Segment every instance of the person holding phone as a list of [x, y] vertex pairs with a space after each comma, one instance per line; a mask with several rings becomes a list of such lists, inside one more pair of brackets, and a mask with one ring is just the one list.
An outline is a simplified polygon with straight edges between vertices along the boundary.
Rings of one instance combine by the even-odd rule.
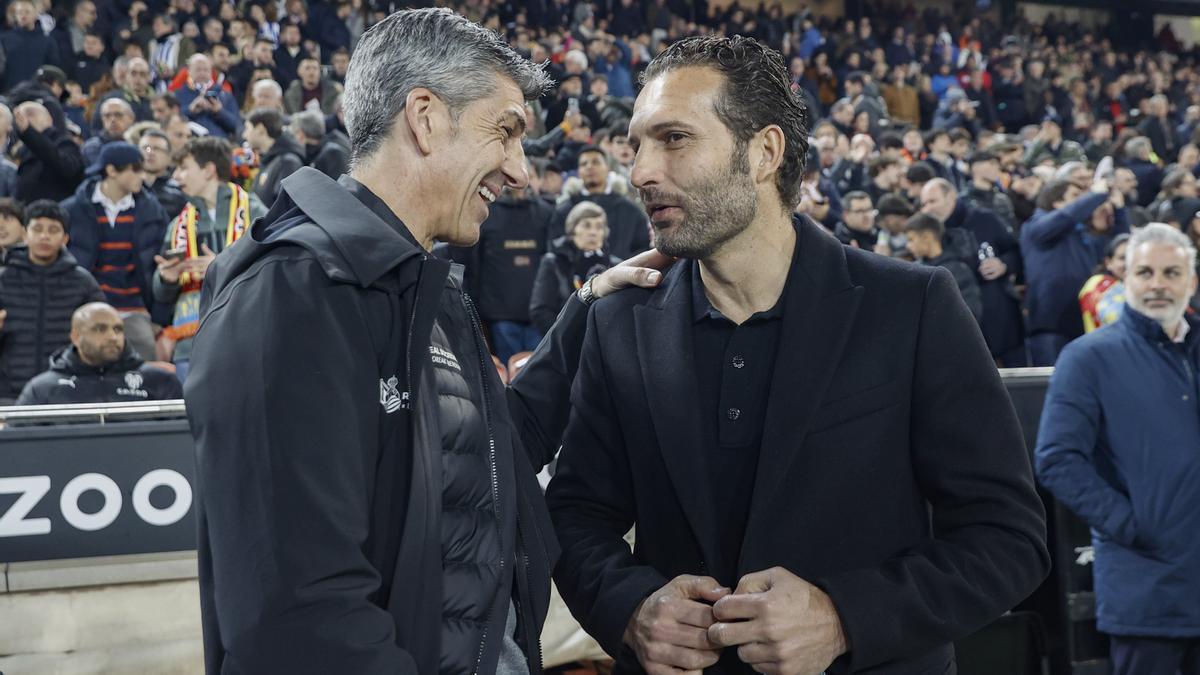
[[195, 54], [188, 61], [188, 69], [189, 77], [186, 85], [175, 92], [181, 108], [188, 119], [201, 125], [212, 135], [222, 138], [239, 136], [242, 123], [237, 104], [232, 95], [222, 90], [220, 86], [212, 83], [213, 66], [208, 56], [204, 54]]

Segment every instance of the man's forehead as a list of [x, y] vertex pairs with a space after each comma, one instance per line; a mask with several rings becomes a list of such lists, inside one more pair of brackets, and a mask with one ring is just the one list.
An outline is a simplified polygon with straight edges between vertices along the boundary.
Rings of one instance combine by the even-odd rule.
[[635, 102], [634, 113], [630, 123], [630, 138], [636, 138], [645, 133], [655, 125], [669, 118], [701, 123], [709, 117], [715, 117], [714, 103], [724, 86], [724, 76], [712, 68], [695, 66], [676, 69], [656, 77], [648, 82]]
[[1151, 242], [1143, 243], [1133, 249], [1132, 256], [1132, 261], [1135, 266], [1165, 267], [1182, 266], [1186, 265], [1188, 255], [1183, 248], [1174, 244], [1163, 242]]

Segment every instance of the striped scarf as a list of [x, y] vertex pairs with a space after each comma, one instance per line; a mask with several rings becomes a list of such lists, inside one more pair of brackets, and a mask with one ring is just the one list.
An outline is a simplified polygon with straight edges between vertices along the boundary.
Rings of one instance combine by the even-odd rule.
[[[193, 279], [190, 273], [184, 272], [179, 279], [180, 293], [176, 303], [172, 325], [163, 330], [169, 337], [177, 341], [193, 337], [199, 327], [199, 304], [202, 279]], [[242, 187], [234, 183], [227, 183], [231, 191], [223, 250], [241, 238], [251, 227], [250, 196]], [[199, 209], [190, 202], [172, 224], [169, 237], [173, 249], [186, 248], [185, 259], [192, 259], [203, 255], [197, 239], [197, 224], [200, 216]]]

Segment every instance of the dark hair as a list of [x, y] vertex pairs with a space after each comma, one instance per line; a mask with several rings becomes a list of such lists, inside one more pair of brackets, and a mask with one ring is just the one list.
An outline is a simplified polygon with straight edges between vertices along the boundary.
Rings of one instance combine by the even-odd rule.
[[844, 205], [849, 206], [852, 201], [857, 201], [866, 200], [869, 204], [873, 201], [868, 193], [860, 190], [855, 190], [847, 193], [841, 198]]
[[269, 137], [273, 140], [278, 139], [283, 132], [283, 119], [282, 115], [278, 110], [270, 108], [257, 108], [250, 112], [246, 119], [246, 123], [251, 125], [260, 124], [264, 127]]
[[603, 81], [607, 84], [609, 80], [608, 76], [602, 73], [596, 74], [591, 77], [591, 82]]
[[230, 181], [232, 177], [232, 146], [224, 139], [213, 136], [205, 136], [190, 139], [187, 143], [175, 156], [176, 164], [190, 156], [201, 168], [210, 163], [215, 165], [218, 178], [222, 181]]
[[343, 55], [349, 57], [350, 53], [348, 49], [344, 47], [340, 47], [332, 52], [331, 56]]
[[782, 129], [785, 141], [784, 157], [776, 179], [776, 185], [782, 202], [790, 212], [800, 201], [801, 185], [808, 148], [808, 132], [809, 114], [802, 100], [792, 91], [787, 69], [780, 54], [751, 38], [706, 36], [688, 38], [678, 41], [654, 59], [643, 73], [640, 81], [644, 84], [675, 69], [687, 67], [710, 67], [724, 75], [724, 88], [715, 101], [714, 112], [737, 140], [737, 152], [742, 156], [751, 137], [766, 126], [776, 124]]
[[19, 221], [23, 225], [25, 224], [24, 215], [24, 206], [20, 201], [10, 198], [0, 198], [0, 216], [5, 216], [13, 218]]
[[1054, 180], [1045, 186], [1039, 194], [1036, 200], [1036, 206], [1041, 209], [1047, 211], [1055, 210], [1055, 205], [1064, 199], [1067, 192], [1073, 185], [1067, 180]]
[[964, 140], [971, 141], [972, 139], [971, 133], [961, 127], [957, 127], [949, 130], [948, 134], [952, 142], [956, 142], [960, 140]]
[[26, 206], [24, 212], [24, 222], [27, 226], [34, 218], [45, 218], [57, 221], [61, 224], [65, 232], [69, 233], [69, 213], [58, 202], [48, 199], [39, 199]]
[[925, 183], [937, 176], [931, 165], [924, 161], [919, 161], [912, 164], [906, 171], [906, 178], [909, 182], [916, 183]]
[[316, 62], [319, 67], [320, 65], [320, 59], [308, 52], [304, 52], [297, 61], [297, 65], [301, 64], [306, 61], [312, 61]]
[[153, 97], [156, 99], [164, 101], [169, 108], [181, 109], [181, 105], [174, 93], [170, 92], [164, 92]]
[[944, 129], [934, 129], [927, 132], [923, 135], [923, 143], [927, 148], [931, 148], [936, 139], [942, 136], [951, 137], [948, 131]]
[[898, 194], [888, 193], [882, 196], [876, 206], [880, 216], [893, 215], [901, 215], [907, 218], [912, 215], [914, 211], [912, 205], [902, 196]]
[[931, 215], [923, 213], [917, 213], [909, 218], [905, 223], [904, 228], [905, 232], [929, 232], [934, 234], [940, 239], [945, 233], [945, 226], [940, 220]]
[[853, 83], [861, 86], [865, 86], [866, 80], [866, 74], [862, 71], [853, 71], [846, 75], [846, 83]]
[[596, 145], [589, 144], [584, 146], [577, 152], [577, 157], [581, 159], [583, 155], [589, 153], [598, 153], [607, 160], [607, 154], [603, 149]]
[[265, 43], [270, 45], [274, 50], [275, 46], [275, 42], [271, 38], [261, 35], [256, 38], [254, 42], [255, 46]]
[[874, 178], [887, 169], [893, 166], [901, 164], [900, 160], [894, 157], [884, 156], [881, 155], [871, 159], [867, 165], [869, 177]]
[[903, 149], [904, 146], [902, 136], [895, 132], [883, 132], [879, 139], [879, 145], [880, 149]]

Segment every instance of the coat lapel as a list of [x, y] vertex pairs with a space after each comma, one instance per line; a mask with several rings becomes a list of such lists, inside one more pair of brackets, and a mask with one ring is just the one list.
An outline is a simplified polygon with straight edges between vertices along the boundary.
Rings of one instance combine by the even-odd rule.
[[720, 569], [719, 549], [715, 538], [716, 522], [706, 460], [707, 444], [714, 442], [704, 434], [703, 413], [697, 400], [698, 382], [694, 369], [691, 298], [691, 261], [681, 261], [668, 273], [667, 283], [671, 286], [648, 304], [633, 308], [638, 356], [656, 438], [674, 488], [698, 544], [711, 569]]
[[753, 497], [743, 544], [743, 553], [758, 526], [777, 516], [763, 509], [798, 453], [814, 413], [819, 406], [840, 360], [860, 303], [863, 288], [852, 284], [847, 270], [845, 252], [841, 244], [805, 220], [797, 227], [800, 240], [796, 255], [801, 257], [798, 273], [791, 276], [786, 292], [782, 330], [769, 394]]

